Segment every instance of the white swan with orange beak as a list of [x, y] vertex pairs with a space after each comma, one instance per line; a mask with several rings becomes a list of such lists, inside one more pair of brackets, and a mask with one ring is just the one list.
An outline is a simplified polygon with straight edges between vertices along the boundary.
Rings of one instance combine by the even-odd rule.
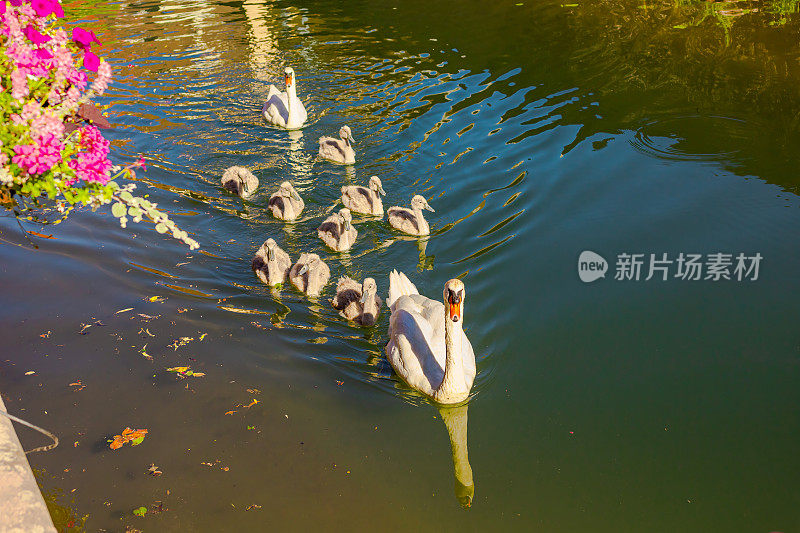
[[262, 113], [266, 121], [273, 125], [288, 129], [299, 129], [304, 125], [307, 119], [307, 112], [301, 100], [297, 97], [296, 90], [295, 74], [291, 66], [284, 69], [284, 76], [286, 91], [281, 93], [274, 85], [270, 85], [267, 100], [263, 106]]
[[465, 287], [460, 279], [452, 279], [445, 283], [443, 293], [444, 303], [420, 295], [417, 289], [402, 272], [390, 272], [390, 285], [387, 303], [390, 308], [389, 341], [386, 347], [387, 359], [400, 377], [410, 386], [441, 404], [453, 404], [465, 401], [468, 397], [476, 374], [475, 355], [470, 342], [463, 330]]

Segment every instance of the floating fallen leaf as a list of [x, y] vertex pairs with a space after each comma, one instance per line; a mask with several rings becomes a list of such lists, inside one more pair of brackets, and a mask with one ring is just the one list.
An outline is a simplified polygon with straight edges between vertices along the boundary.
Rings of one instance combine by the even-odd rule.
[[27, 376], [36, 374], [35, 373], [35, 371], [29, 371], [25, 372], [26, 377]]
[[87, 334], [85, 332], [88, 328], [92, 327], [92, 324], [86, 324], [82, 323], [81, 325], [81, 329], [78, 333], [82, 335], [83, 335]]
[[41, 338], [49, 338], [50, 334], [51, 336], [51, 331], [49, 330], [45, 333], [40, 335]]
[[73, 446], [76, 448], [79, 446], [79, 441], [75, 441]]
[[252, 388], [254, 389], [246, 389], [248, 393], [253, 394], [259, 394], [262, 392], [258, 389]]
[[180, 378], [191, 377], [204, 377], [206, 373], [192, 371], [189, 366], [181, 366], [175, 367], [167, 368], [167, 371], [176, 373]]
[[57, 239], [52, 234], [50, 235], [45, 235], [41, 233], [29, 230], [27, 233], [36, 236], [47, 239]]
[[138, 333], [139, 334], [145, 334], [151, 337], [155, 337], [155, 335], [148, 331], [150, 330], [146, 328], [141, 328]]
[[134, 430], [127, 426], [123, 431], [121, 435], [116, 435], [109, 441], [111, 450], [115, 450], [121, 448], [125, 443], [129, 442], [134, 446], [141, 444], [148, 432], [148, 429], [138, 429]]
[[165, 301], [166, 299], [165, 297], [159, 296], [152, 296], [148, 298], [145, 299], [151, 302], [156, 302], [161, 303]]
[[180, 338], [173, 341], [174, 342], [168, 345], [168, 346], [173, 348], [175, 351], [180, 347], [185, 345], [195, 339], [191, 337], [180, 337]]
[[135, 308], [129, 307], [131, 308], [127, 308], [116, 311], [115, 314], [118, 314], [130, 311], [134, 309]]
[[198, 340], [201, 341], [208, 335], [207, 333], [203, 333], [202, 336], [201, 334]]
[[190, 263], [188, 262], [182, 262], [175, 265], [177, 267], [182, 266]]
[[225, 415], [232, 415], [236, 413], [238, 411], [234, 410], [229, 411], [225, 412]]
[[153, 463], [152, 462], [149, 468], [148, 467], [148, 472], [149, 474], [157, 477], [158, 476], [162, 475], [163, 472], [159, 469], [161, 468], [157, 466]]
[[344, 382], [339, 380], [336, 380], [337, 385], [339, 386], [343, 386]]
[[149, 510], [145, 507], [143, 506], [133, 510], [133, 514], [137, 516], [143, 517], [148, 511]]
[[189, 310], [186, 308], [178, 308], [177, 311], [179, 314], [187, 312]]
[[253, 504], [248, 506], [247, 506], [245, 510], [247, 511], [254, 510], [258, 510], [262, 509], [262, 506], [257, 504]]
[[72, 387], [78, 387], [72, 390], [77, 391], [75, 392], [82, 390], [87, 387], [79, 380], [76, 382], [70, 383], [69, 386]]
[[147, 344], [145, 344], [139, 352], [140, 354], [141, 352], [142, 356], [151, 361], [153, 360], [153, 357], [146, 352], [146, 350]]
[[138, 313], [138, 316], [142, 317], [145, 321], [147, 321], [159, 318], [162, 315], [150, 315], [142, 313]]

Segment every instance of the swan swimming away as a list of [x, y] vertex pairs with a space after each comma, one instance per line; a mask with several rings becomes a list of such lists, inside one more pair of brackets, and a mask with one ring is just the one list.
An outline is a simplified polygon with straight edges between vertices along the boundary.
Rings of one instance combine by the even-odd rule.
[[452, 279], [445, 283], [443, 293], [444, 304], [421, 295], [416, 288], [403, 273], [393, 270], [390, 274], [390, 285], [387, 303], [391, 311], [389, 330], [389, 341], [386, 347], [386, 356], [398, 375], [410, 386], [441, 404], [459, 403], [467, 399], [476, 375], [475, 356], [470, 342], [463, 331], [465, 287], [460, 279]]
[[370, 215], [382, 216], [384, 212], [381, 196], [386, 194], [382, 187], [382, 181], [376, 176], [372, 176], [369, 180], [368, 188], [361, 186], [345, 186], [341, 188], [342, 195], [341, 199], [344, 206], [354, 212]]
[[390, 207], [388, 211], [388, 220], [391, 226], [398, 230], [408, 234], [422, 236], [429, 235], [430, 231], [429, 226], [422, 213], [422, 209], [426, 209], [432, 212], [436, 212], [427, 202], [423, 196], [419, 195], [415, 195], [411, 201], [411, 209], [400, 207]]
[[344, 251], [349, 249], [353, 244], [357, 238], [358, 232], [352, 224], [352, 216], [348, 208], [342, 208], [338, 214], [331, 215], [318, 227], [318, 237], [328, 246], [336, 251]]
[[354, 142], [350, 128], [345, 125], [339, 131], [340, 139], [324, 136], [319, 139], [319, 156], [324, 159], [339, 163], [351, 165], [355, 163], [355, 152], [351, 143]]
[[377, 286], [374, 278], [364, 278], [362, 285], [346, 275], [339, 279], [336, 290], [337, 294], [331, 301], [332, 306], [339, 311], [341, 316], [364, 326], [373, 326], [379, 315], [382, 301], [377, 294]]
[[299, 290], [311, 296], [318, 296], [322, 288], [326, 285], [330, 278], [330, 269], [321, 259], [317, 254], [303, 253], [295, 264], [291, 268], [289, 272], [289, 278], [292, 284]]
[[259, 182], [258, 178], [247, 168], [240, 166], [231, 166], [225, 170], [221, 178], [221, 183], [225, 189], [236, 194], [242, 198], [247, 198], [255, 191], [258, 186]]
[[304, 207], [305, 203], [288, 180], [280, 184], [279, 190], [270, 197], [268, 204], [269, 209], [276, 218], [283, 220], [294, 220], [299, 216]]
[[266, 121], [273, 125], [288, 129], [298, 129], [302, 127], [307, 119], [307, 112], [302, 102], [297, 96], [296, 91], [295, 74], [291, 66], [284, 69], [284, 76], [286, 91], [281, 93], [274, 85], [270, 85], [267, 100], [264, 104], [262, 109], [262, 113]]
[[289, 255], [279, 247], [273, 238], [268, 238], [257, 252], [252, 262], [252, 268], [261, 281], [270, 286], [274, 286], [281, 285], [287, 281], [290, 268], [292, 264]]

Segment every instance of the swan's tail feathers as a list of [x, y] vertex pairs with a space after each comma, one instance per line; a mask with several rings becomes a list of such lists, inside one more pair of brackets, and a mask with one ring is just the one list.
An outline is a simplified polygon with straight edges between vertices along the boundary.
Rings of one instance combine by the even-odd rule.
[[391, 308], [400, 296], [407, 295], [419, 294], [419, 293], [415, 285], [408, 279], [404, 273], [394, 270], [390, 273], [389, 278], [390, 286], [387, 301], [387, 305]]

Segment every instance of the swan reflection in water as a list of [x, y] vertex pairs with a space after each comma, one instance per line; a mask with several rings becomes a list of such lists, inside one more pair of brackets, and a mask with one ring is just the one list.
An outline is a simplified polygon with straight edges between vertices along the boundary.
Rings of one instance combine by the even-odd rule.
[[468, 403], [456, 407], [444, 406], [436, 406], [447, 429], [450, 441], [454, 471], [454, 491], [460, 505], [464, 508], [470, 508], [473, 500], [475, 488], [472, 469], [468, 457], [467, 426], [468, 420]]

